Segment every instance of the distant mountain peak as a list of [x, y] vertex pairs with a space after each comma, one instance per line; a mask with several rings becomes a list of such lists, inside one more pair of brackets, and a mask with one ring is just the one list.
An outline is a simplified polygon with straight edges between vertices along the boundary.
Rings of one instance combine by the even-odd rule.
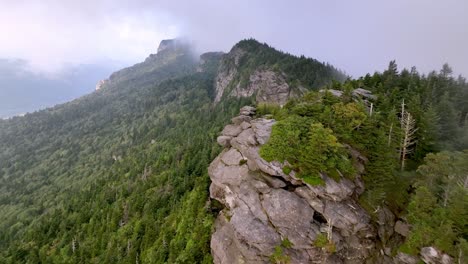
[[161, 41], [158, 48], [157, 52], [159, 53], [165, 51], [172, 50], [176, 50], [181, 48], [185, 48], [189, 46], [190, 45], [186, 42], [188, 41], [184, 41], [178, 38], [174, 38], [176, 39], [166, 39]]

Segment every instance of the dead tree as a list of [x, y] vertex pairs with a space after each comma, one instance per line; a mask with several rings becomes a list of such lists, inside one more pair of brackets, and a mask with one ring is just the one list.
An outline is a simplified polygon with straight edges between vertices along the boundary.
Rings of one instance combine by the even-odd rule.
[[404, 100], [402, 104], [402, 109], [400, 117], [400, 122], [403, 135], [402, 137], [401, 144], [400, 152], [401, 170], [404, 170], [405, 166], [406, 157], [413, 151], [412, 146], [416, 143], [416, 139], [415, 134], [418, 129], [416, 126], [416, 121], [409, 112], [405, 111], [405, 105]]

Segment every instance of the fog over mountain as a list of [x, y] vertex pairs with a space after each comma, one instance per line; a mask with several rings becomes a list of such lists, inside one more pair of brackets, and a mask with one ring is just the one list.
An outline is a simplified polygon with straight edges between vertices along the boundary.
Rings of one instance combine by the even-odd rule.
[[[9, 60], [23, 59], [22, 65], [30, 71], [69, 82], [64, 73], [82, 65], [103, 65], [99, 67], [118, 69], [101, 62], [118, 61], [121, 66], [130, 66], [156, 52], [157, 44], [163, 39], [183, 36], [193, 41], [200, 52], [221, 50], [226, 51], [241, 39], [252, 37], [286, 52], [316, 58], [320, 61], [329, 62], [354, 77], [385, 69], [390, 60], [396, 60], [400, 67], [416, 67], [422, 74], [441, 67], [446, 61], [452, 66], [455, 75], [468, 75], [468, 49], [468, 21], [465, 16], [468, 5], [464, 0], [433, 1], [415, 0], [411, 1], [399, 0], [382, 3], [369, 0], [345, 1], [290, 1], [274, 0], [246, 1], [222, 1], [209, 0], [197, 1], [103, 0], [63, 1], [55, 0], [33, 1], [29, 0], [19, 1], [0, 0], [0, 57]], [[10, 78], [8, 89], [17, 90], [6, 92], [2, 83], [2, 100], [11, 102], [7, 94], [15, 95], [21, 89], [32, 95], [41, 93], [33, 86], [25, 90], [23, 84], [15, 85]], [[29, 107], [29, 110], [61, 101], [54, 100], [48, 101], [40, 100], [40, 104]], [[84, 78], [93, 80], [107, 78], [106, 74], [98, 74], [99, 71], [92, 70], [95, 77]], [[67, 99], [84, 93], [64, 91]], [[94, 88], [94, 82], [89, 81], [82, 89], [90, 91]], [[36, 87], [54, 86], [48, 81]], [[68, 89], [66, 85], [59, 89]], [[5, 102], [0, 108], [5, 109]]]
[[332, 63], [356, 77], [375, 70], [383, 70], [391, 59], [396, 59], [400, 66], [409, 67], [414, 65], [424, 72], [439, 68], [447, 61], [457, 73], [468, 75], [468, 51], [462, 47], [468, 46], [468, 22], [465, 18], [468, 3], [463, 0], [433, 1], [417, 0], [410, 1], [400, 0], [380, 2], [369, 0], [345, 1], [285, 1], [281, 0], [239, 1], [219, 1], [211, 0], [195, 1], [105, 0], [62, 1], [56, 0], [32, 1], [13, 1], [1, 0], [0, 19], [0, 57], [12, 57], [28, 60], [35, 69], [50, 72], [58, 71], [65, 63], [80, 64], [89, 64], [97, 60], [112, 59], [125, 62], [129, 65], [142, 60], [150, 53], [154, 53], [158, 43], [163, 39], [184, 35], [196, 42], [202, 51], [222, 50], [226, 51], [240, 39], [252, 37], [288, 52], [298, 55], [302, 54]]
[[120, 67], [112, 63], [89, 65], [85, 65], [69, 66], [61, 70], [59, 74], [50, 75], [34, 72], [29, 69], [26, 61], [22, 60], [14, 60], [0, 59], [0, 119], [23, 114], [69, 101], [94, 91], [96, 83]]

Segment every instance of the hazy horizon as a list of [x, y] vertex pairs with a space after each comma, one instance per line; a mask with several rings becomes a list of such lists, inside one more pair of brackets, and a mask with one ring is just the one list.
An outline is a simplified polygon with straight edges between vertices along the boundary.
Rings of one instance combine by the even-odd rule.
[[251, 37], [286, 52], [296, 55], [303, 55], [330, 63], [355, 77], [385, 69], [390, 60], [396, 60], [400, 68], [415, 66], [422, 73], [440, 69], [444, 63], [449, 63], [457, 74], [468, 76], [468, 50], [464, 47], [468, 46], [468, 20], [463, 13], [468, 7], [466, 1], [456, 0], [427, 2], [422, 0], [408, 1], [400, 0], [384, 3], [366, 0], [348, 2], [338, 1], [255, 1], [222, 2], [211, 0], [194, 2], [188, 1], [104, 0], [98, 2], [89, 0], [73, 1], [46, 0], [42, 1], [0, 1], [0, 58], [19, 59], [26, 61], [29, 69], [43, 74], [56, 75], [71, 65], [98, 64], [113, 60], [120, 64], [129, 66], [142, 60], [151, 53], [155, 53], [160, 40], [182, 36], [193, 40], [200, 51], [227, 51], [239, 40]]
[[219, 2], [214, 0], [192, 1], [109, 0], [95, 1], [90, 0], [76, 1], [45, 0], [40, 2], [30, 0], [14, 1], [0, 0], [0, 113], [0, 117], [9, 116], [39, 109], [76, 98], [93, 91], [96, 82], [107, 77], [114, 71], [141, 62], [150, 54], [155, 53], [161, 40], [182, 37], [190, 40], [199, 52], [216, 51], [228, 52], [232, 46], [242, 39], [251, 38], [264, 42], [277, 49], [298, 56], [303, 55], [329, 63], [355, 78], [377, 71], [383, 71], [391, 60], [396, 60], [400, 69], [415, 66], [419, 72], [426, 74], [433, 70], [439, 71], [444, 63], [449, 63], [456, 75], [468, 76], [468, 20], [463, 13], [468, 7], [468, 3], [460, 0], [436, 1], [429, 3], [423, 0], [407, 1], [403, 0], [381, 3], [369, 0], [346, 2], [336, 0], [330, 1], [287, 1], [273, 0]]

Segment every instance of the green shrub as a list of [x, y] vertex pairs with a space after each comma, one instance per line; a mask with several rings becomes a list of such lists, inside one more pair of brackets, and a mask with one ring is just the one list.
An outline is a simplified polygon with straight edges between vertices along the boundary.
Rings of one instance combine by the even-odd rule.
[[275, 103], [269, 103], [263, 102], [265, 103], [259, 103], [256, 108], [256, 112], [258, 116], [271, 116], [272, 118], [279, 119], [277, 118], [280, 114], [282, 109], [280, 105]]
[[281, 246], [285, 248], [291, 248], [293, 245], [291, 241], [287, 238], [286, 238], [282, 240]]
[[289, 175], [292, 170], [293, 169], [289, 166], [284, 166], [282, 170], [283, 170], [283, 172], [287, 175]]
[[277, 160], [281, 162], [287, 161], [291, 164], [291, 168], [285, 168], [286, 172], [290, 169], [294, 169], [303, 180], [312, 185], [323, 184], [320, 173], [324, 172], [335, 180], [339, 180], [341, 176], [337, 169], [343, 174], [351, 177], [354, 172], [351, 161], [345, 148], [338, 140], [331, 129], [325, 127], [320, 123], [313, 122], [311, 118], [296, 116], [294, 115], [276, 123], [273, 127], [271, 136], [269, 142], [260, 148], [260, 154], [265, 160], [270, 161]]
[[328, 244], [328, 240], [326, 234], [320, 233], [320, 235], [319, 233], [314, 241], [314, 246], [322, 248], [326, 246]]
[[329, 253], [333, 253], [336, 252], [336, 246], [333, 241], [328, 241], [327, 235], [322, 233], [318, 234], [313, 244], [314, 246], [319, 247], [323, 249]]
[[274, 253], [270, 256], [270, 261], [275, 264], [289, 264], [290, 262], [290, 257], [284, 254], [283, 249], [281, 246], [276, 246], [275, 249]]

